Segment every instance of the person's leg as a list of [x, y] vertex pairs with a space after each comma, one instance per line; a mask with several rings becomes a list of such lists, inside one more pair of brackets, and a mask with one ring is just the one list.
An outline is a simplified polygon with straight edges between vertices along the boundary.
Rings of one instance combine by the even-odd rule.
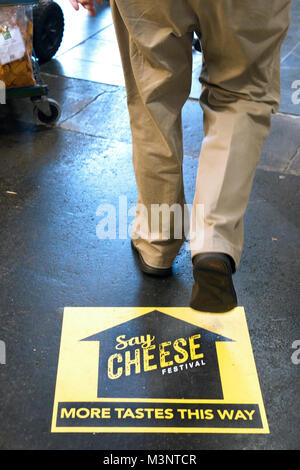
[[[193, 22], [196, 18], [191, 8], [187, 7], [185, 0], [166, 0], [162, 2], [158, 0], [111, 0], [113, 18], [121, 55], [126, 85], [128, 106], [131, 126], [133, 149], [133, 161], [138, 191], [138, 203], [132, 235], [133, 243], [142, 255], [144, 260], [148, 265], [159, 268], [167, 268], [171, 265], [183, 242], [184, 238], [182, 223], [183, 217], [177, 220], [178, 213], [182, 212], [185, 201], [182, 174], [183, 145], [182, 140], [181, 110], [189, 95], [191, 83]], [[158, 212], [163, 203], [167, 213], [170, 208], [177, 209], [177, 214], [171, 217], [172, 223], [170, 227], [155, 226], [156, 219], [151, 214], [151, 209]]]
[[204, 62], [200, 79], [203, 85], [203, 89], [200, 101], [203, 110], [205, 135], [199, 160], [194, 206], [203, 204], [204, 216], [202, 223], [203, 232], [197, 234], [191, 245], [193, 256], [201, 252], [225, 252], [233, 257], [237, 269], [239, 264], [243, 245], [243, 217], [246, 210], [254, 176], [264, 142], [269, 133], [271, 113], [278, 109], [280, 94], [280, 47], [288, 28], [290, 0], [251, 0], [219, 0], [189, 0], [197, 8], [202, 36], [202, 46]]
[[[278, 108], [280, 96], [280, 48], [289, 26], [290, 0], [221, 0], [188, 0], [194, 6], [199, 18], [204, 62], [200, 80], [203, 86], [200, 102], [203, 110], [204, 120], [204, 137], [199, 162], [193, 210], [193, 220], [191, 240], [191, 254], [193, 259], [201, 253], [226, 253], [233, 261], [233, 271], [238, 268], [242, 252], [244, 235], [243, 228], [243, 221], [249, 198], [256, 169], [264, 142], [269, 133], [271, 116]], [[207, 295], [202, 296], [203, 286], [199, 289], [201, 273], [205, 276], [204, 270], [199, 268], [196, 278], [191, 304], [195, 308], [206, 309]], [[216, 280], [208, 280], [204, 285], [212, 284], [216, 303], [222, 304], [222, 283], [217, 275]], [[223, 273], [224, 279], [230, 275], [227, 267]], [[197, 207], [203, 207], [202, 211], [197, 211]], [[216, 282], [221, 288], [216, 290]]]

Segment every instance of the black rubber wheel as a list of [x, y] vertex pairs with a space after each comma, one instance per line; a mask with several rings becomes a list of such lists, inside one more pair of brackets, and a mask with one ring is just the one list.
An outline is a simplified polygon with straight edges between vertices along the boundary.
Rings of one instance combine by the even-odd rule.
[[47, 2], [43, 1], [33, 8], [33, 46], [36, 57], [42, 62], [47, 62], [53, 57], [60, 47], [64, 32], [64, 18], [62, 9], [58, 4], [52, 1]]

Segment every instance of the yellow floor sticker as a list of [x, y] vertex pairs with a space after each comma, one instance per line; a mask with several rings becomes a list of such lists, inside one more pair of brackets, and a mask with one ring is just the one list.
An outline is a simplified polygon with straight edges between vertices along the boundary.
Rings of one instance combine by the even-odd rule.
[[268, 425], [251, 345], [244, 308], [238, 307], [225, 314], [200, 313], [190, 308], [131, 307], [77, 308], [67, 307], [64, 311], [51, 432], [111, 432], [205, 433], [269, 433]]

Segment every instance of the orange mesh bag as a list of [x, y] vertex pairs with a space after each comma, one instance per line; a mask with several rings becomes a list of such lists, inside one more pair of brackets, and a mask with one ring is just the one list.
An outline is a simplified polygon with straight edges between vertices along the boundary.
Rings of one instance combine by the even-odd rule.
[[36, 85], [32, 64], [32, 38], [33, 34], [32, 7], [28, 6], [18, 5], [16, 6], [7, 6], [0, 8], [0, 79], [4, 82], [7, 89], [27, 87]]

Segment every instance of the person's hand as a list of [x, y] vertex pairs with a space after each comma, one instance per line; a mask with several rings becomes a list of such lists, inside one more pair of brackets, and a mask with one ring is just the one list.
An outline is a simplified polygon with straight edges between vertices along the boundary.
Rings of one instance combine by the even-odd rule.
[[70, 0], [70, 2], [74, 9], [77, 11], [79, 10], [79, 4], [83, 6], [86, 10], [87, 9], [91, 17], [95, 16], [96, 12], [95, 5], [95, 1], [96, 1], [98, 5], [102, 5], [102, 0]]

